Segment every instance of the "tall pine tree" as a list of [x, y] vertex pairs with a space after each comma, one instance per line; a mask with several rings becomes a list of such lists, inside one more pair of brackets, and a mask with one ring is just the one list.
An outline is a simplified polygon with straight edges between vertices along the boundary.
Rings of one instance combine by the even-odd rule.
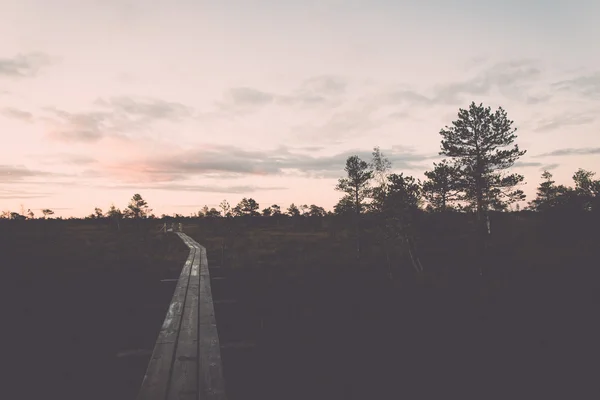
[[479, 218], [482, 222], [487, 212], [491, 206], [497, 209], [524, 198], [523, 192], [514, 188], [524, 180], [523, 175], [503, 173], [508, 169], [513, 166], [516, 160], [527, 152], [519, 149], [518, 145], [514, 144], [516, 128], [512, 127], [513, 121], [509, 120], [505, 110], [500, 107], [493, 113], [490, 108], [472, 102], [468, 110], [459, 109], [457, 120], [453, 121], [451, 127], [447, 126], [439, 132], [442, 137], [440, 154], [450, 157], [458, 171], [459, 184], [464, 194], [464, 200], [471, 203]]
[[525, 179], [522, 175], [505, 172], [527, 151], [523, 151], [514, 143], [516, 128], [512, 127], [513, 121], [508, 119], [506, 112], [501, 106], [493, 113], [491, 108], [472, 102], [467, 110], [459, 108], [458, 119], [452, 122], [452, 126], [447, 126], [439, 132], [442, 138], [440, 155], [450, 157], [458, 172], [458, 183], [462, 192], [462, 197], [476, 212], [478, 224], [478, 247], [480, 256], [483, 255], [488, 228], [488, 212], [490, 208], [497, 210], [505, 209], [508, 204], [526, 198], [521, 190], [514, 188]]
[[355, 222], [357, 251], [357, 257], [360, 257], [360, 215], [365, 207], [364, 200], [371, 195], [371, 189], [370, 182], [373, 177], [373, 171], [368, 163], [360, 159], [357, 155], [347, 157], [345, 170], [347, 174], [347, 178], [340, 178], [335, 189], [346, 193], [346, 196], [352, 199], [355, 213]]
[[543, 211], [551, 208], [556, 205], [558, 194], [559, 196], [559, 188], [555, 185], [555, 181], [553, 180], [553, 176], [548, 170], [544, 170], [541, 177], [545, 180], [540, 183], [537, 189], [537, 197], [529, 203], [531, 209], [538, 211]]
[[458, 169], [449, 163], [444, 158], [439, 164], [434, 163], [434, 167], [432, 171], [427, 171], [423, 174], [428, 178], [422, 185], [423, 195], [428, 203], [428, 209], [435, 211], [446, 211], [452, 209], [452, 203], [459, 200], [459, 194], [460, 188], [458, 180]]

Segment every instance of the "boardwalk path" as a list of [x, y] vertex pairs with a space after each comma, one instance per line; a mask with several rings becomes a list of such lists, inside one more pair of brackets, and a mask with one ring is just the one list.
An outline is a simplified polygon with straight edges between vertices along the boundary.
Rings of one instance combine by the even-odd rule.
[[183, 233], [177, 233], [190, 249], [190, 254], [182, 269], [170, 306], [159, 334], [137, 400], [166, 400], [179, 399], [226, 400], [219, 343], [210, 283], [209, 271], [205, 248]]

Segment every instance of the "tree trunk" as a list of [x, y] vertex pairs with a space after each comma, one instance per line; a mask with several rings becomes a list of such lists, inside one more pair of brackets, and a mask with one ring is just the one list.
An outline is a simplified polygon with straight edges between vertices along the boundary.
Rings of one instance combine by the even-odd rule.
[[419, 259], [416, 253], [416, 251], [413, 251], [413, 246], [412, 242], [406, 233], [404, 237], [405, 239], [405, 243], [406, 243], [413, 267], [417, 273], [422, 273], [423, 269]]
[[476, 243], [477, 247], [476, 251], [477, 255], [477, 260], [479, 275], [483, 278], [483, 265], [485, 262], [487, 235], [488, 235], [486, 213], [482, 210], [478, 210], [477, 217], [477, 239]]
[[[476, 204], [477, 208], [476, 213], [477, 217], [476, 226], [476, 256], [477, 267], [481, 278], [483, 275], [483, 265], [485, 261], [485, 252], [487, 233], [486, 219], [487, 213], [487, 208], [484, 201], [483, 194], [483, 185], [481, 176], [476, 176]], [[478, 161], [478, 169], [479, 167], [479, 159]]]
[[360, 259], [361, 254], [360, 227], [360, 210], [359, 193], [356, 189], [355, 196], [356, 205], [355, 222], [356, 246], [357, 248], [357, 259]]
[[393, 281], [394, 279], [394, 277], [393, 272], [387, 243], [384, 239], [384, 252], [385, 252], [388, 269], [388, 275], [390, 280]]

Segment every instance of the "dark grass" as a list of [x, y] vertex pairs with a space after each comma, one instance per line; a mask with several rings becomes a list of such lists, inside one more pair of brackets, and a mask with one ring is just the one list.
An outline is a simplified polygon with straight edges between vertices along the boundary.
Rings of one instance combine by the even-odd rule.
[[159, 283], [160, 279], [177, 276], [189, 251], [175, 235], [164, 236], [151, 233], [155, 228], [148, 226], [137, 228], [126, 226], [121, 233], [101, 224], [60, 221], [26, 221], [19, 224], [4, 225], [2, 242], [0, 247], [3, 305], [6, 310], [3, 316], [3, 330], [7, 337], [2, 341], [5, 349], [2, 359], [4, 384], [1, 398], [16, 399], [58, 398], [63, 399], [133, 399], [138, 390], [150, 356], [117, 357], [118, 352], [137, 349], [152, 350], [174, 289], [172, 284]]
[[185, 225], [189, 234], [209, 247], [209, 258], [230, 268], [230, 288], [224, 292], [215, 287], [215, 296], [235, 294], [244, 305], [242, 309], [217, 309], [217, 321], [239, 320], [240, 316], [263, 321], [263, 330], [248, 329], [246, 333], [260, 344], [254, 352], [229, 350], [223, 354], [231, 399], [355, 399], [438, 398], [452, 396], [477, 399], [594, 397], [599, 394], [593, 380], [598, 372], [597, 322], [600, 256], [596, 222], [587, 215], [560, 219], [527, 214], [495, 215], [492, 239], [485, 258], [485, 278], [478, 278], [473, 246], [468, 234], [469, 220], [450, 226], [442, 221], [422, 221], [419, 245], [427, 275], [416, 280], [404, 254], [398, 249], [391, 251], [395, 281], [389, 281], [381, 246], [374, 239], [376, 232], [367, 228], [363, 260], [354, 260], [352, 231], [341, 225], [334, 234], [325, 225], [315, 229], [310, 223], [264, 226], [264, 222], [236, 222], [235, 235], [224, 234], [227, 230], [211, 221]]

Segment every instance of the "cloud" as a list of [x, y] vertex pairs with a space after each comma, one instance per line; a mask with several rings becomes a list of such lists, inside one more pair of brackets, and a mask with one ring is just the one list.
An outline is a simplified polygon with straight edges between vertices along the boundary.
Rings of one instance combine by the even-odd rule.
[[95, 111], [72, 113], [52, 107], [46, 107], [45, 111], [50, 112], [53, 118], [45, 118], [55, 126], [47, 133], [50, 139], [66, 142], [95, 143], [105, 137], [127, 138], [128, 134], [140, 132], [149, 128], [158, 121], [178, 122], [193, 115], [193, 108], [182, 104], [158, 99], [123, 97], [111, 97], [107, 100], [101, 98], [94, 101], [95, 106], [102, 108], [102, 111]]
[[100, 106], [105, 107], [110, 109], [112, 113], [152, 120], [160, 120], [158, 119], [177, 121], [192, 115], [193, 109], [180, 103], [167, 101], [158, 99], [146, 98], [135, 98], [122, 96], [120, 97], [114, 97], [107, 100], [101, 99], [97, 99], [94, 103]]
[[[199, 176], [207, 178], [240, 178], [250, 176], [299, 176], [317, 178], [338, 178], [344, 174], [345, 160], [352, 155], [357, 155], [366, 160], [371, 160], [371, 150], [347, 151], [332, 155], [317, 156], [301, 153], [283, 146], [273, 150], [249, 150], [233, 146], [211, 145], [200, 149], [176, 152], [165, 156], [111, 165], [106, 170], [113, 175], [127, 181], [168, 182], [188, 179]], [[434, 157], [418, 154], [409, 150], [392, 149], [384, 152], [394, 165], [394, 168], [409, 169], [419, 169], [424, 167], [419, 163]]]
[[411, 90], [404, 88], [389, 92], [386, 96], [391, 104], [399, 104], [403, 103], [414, 104], [432, 104], [436, 102], [435, 98], [430, 98]]
[[600, 97], [600, 71], [590, 75], [584, 75], [571, 79], [556, 82], [551, 86], [560, 91], [571, 91], [588, 97], [592, 97], [596, 98]]
[[460, 95], [479, 96], [488, 95], [492, 88], [496, 87], [502, 90], [508, 90], [519, 91], [519, 84], [528, 83], [537, 78], [541, 75], [541, 71], [532, 60], [516, 60], [508, 62], [499, 63], [481, 72], [477, 76], [461, 82], [457, 82], [436, 87], [434, 96], [432, 102], [438, 104], [459, 104], [464, 102]]
[[297, 151], [316, 152], [320, 151], [325, 150], [325, 147], [319, 146], [302, 146], [300, 147], [296, 147], [295, 150]]
[[329, 120], [315, 131], [315, 136], [320, 138], [324, 136], [329, 139], [334, 139], [339, 138], [341, 134], [345, 137], [352, 134], [363, 133], [372, 129], [376, 128], [379, 124], [372, 119], [368, 111], [362, 113], [355, 111], [337, 112], [333, 114]]
[[27, 168], [23, 166], [0, 165], [0, 183], [28, 182], [25, 180], [28, 178], [50, 177], [55, 176], [53, 177], [65, 176], [64, 174], [60, 174], [51, 172], [36, 170], [32, 170]]
[[378, 97], [377, 102], [381, 104], [400, 104], [430, 106], [435, 105], [457, 105], [465, 102], [464, 95], [470, 98], [489, 95], [493, 88], [497, 88], [507, 94], [522, 98], [524, 101], [532, 103], [547, 101], [550, 97], [546, 95], [533, 96], [525, 94], [525, 86], [529, 85], [531, 81], [536, 79], [541, 75], [541, 71], [533, 60], [514, 60], [508, 62], [498, 63], [481, 71], [473, 77], [465, 80], [437, 85], [432, 88], [430, 95], [425, 95], [405, 86], [390, 91]]
[[33, 116], [30, 112], [24, 111], [14, 108], [7, 107], [0, 110], [0, 114], [1, 114], [9, 118], [17, 119], [23, 121], [28, 122], [32, 122], [33, 120]]
[[544, 165], [539, 169], [543, 171], [545, 170], [550, 171], [555, 169], [559, 167], [561, 165], [557, 163], [551, 163], [553, 164], [548, 164]]
[[600, 146], [595, 148], [567, 148], [555, 150], [551, 152], [540, 154], [532, 157], [540, 157], [563, 156], [586, 155], [593, 155], [600, 154]]
[[525, 100], [527, 104], [537, 104], [544, 103], [551, 99], [552, 95], [548, 94], [544, 94], [542, 95], [527, 95]]
[[59, 164], [82, 165], [88, 165], [96, 163], [97, 161], [95, 158], [81, 154], [63, 153], [58, 153], [54, 154], [37, 154], [28, 156], [29, 158], [34, 159], [45, 164]]
[[0, 76], [17, 77], [31, 77], [36, 76], [41, 68], [51, 64], [53, 60], [47, 54], [37, 52], [26, 54], [19, 54], [12, 58], [0, 58]]
[[225, 92], [223, 100], [216, 103], [217, 106], [221, 111], [239, 113], [244, 113], [258, 109], [265, 106], [273, 104], [287, 106], [301, 106], [306, 107], [339, 104], [341, 96], [345, 93], [347, 85], [347, 81], [341, 77], [330, 75], [322, 75], [309, 78], [302, 82], [297, 89], [285, 94], [280, 94], [249, 87], [237, 87], [229, 89]]
[[407, 111], [398, 111], [396, 112], [395, 112], [388, 114], [388, 118], [395, 119], [402, 119], [410, 117], [410, 113]]
[[324, 75], [320, 76], [316, 76], [308, 79], [303, 82], [298, 90], [299, 93], [310, 93], [321, 96], [330, 95], [338, 95], [343, 94], [346, 90], [347, 84], [346, 80], [340, 77], [331, 75]]
[[156, 184], [124, 185], [117, 185], [105, 186], [106, 188], [115, 189], [140, 189], [155, 190], [178, 191], [185, 191], [211, 193], [223, 193], [234, 194], [253, 193], [259, 191], [269, 191], [286, 190], [286, 187], [263, 187], [248, 185], [226, 186], [202, 185], [196, 184], [158, 183]]
[[25, 199], [43, 198], [52, 195], [52, 193], [35, 192], [23, 191], [12, 191], [4, 189], [0, 189], [0, 199], [6, 200]]
[[292, 105], [305, 107], [320, 106], [335, 106], [341, 104], [347, 88], [348, 84], [347, 80], [339, 76], [327, 75], [323, 75], [310, 78], [301, 83], [299, 87], [289, 95], [283, 96], [279, 96], [276, 100], [278, 104]]
[[543, 165], [541, 162], [525, 162], [517, 161], [514, 163], [514, 167], [539, 167]]
[[540, 132], [545, 132], [557, 129], [566, 126], [571, 126], [584, 125], [592, 122], [596, 119], [596, 115], [593, 113], [581, 113], [577, 114], [569, 113], [564, 114], [554, 118], [541, 121], [539, 125], [533, 131]]
[[260, 91], [255, 89], [244, 87], [230, 89], [229, 94], [234, 104], [239, 105], [262, 105], [267, 104], [272, 102], [275, 96], [272, 94]]
[[56, 127], [48, 132], [47, 135], [50, 139], [67, 142], [76, 142], [91, 143], [99, 141], [104, 135], [107, 130], [111, 128], [111, 117], [110, 113], [102, 112], [73, 113], [53, 108], [46, 108], [53, 116], [58, 118], [58, 122], [50, 118], [49, 122], [55, 122]]

